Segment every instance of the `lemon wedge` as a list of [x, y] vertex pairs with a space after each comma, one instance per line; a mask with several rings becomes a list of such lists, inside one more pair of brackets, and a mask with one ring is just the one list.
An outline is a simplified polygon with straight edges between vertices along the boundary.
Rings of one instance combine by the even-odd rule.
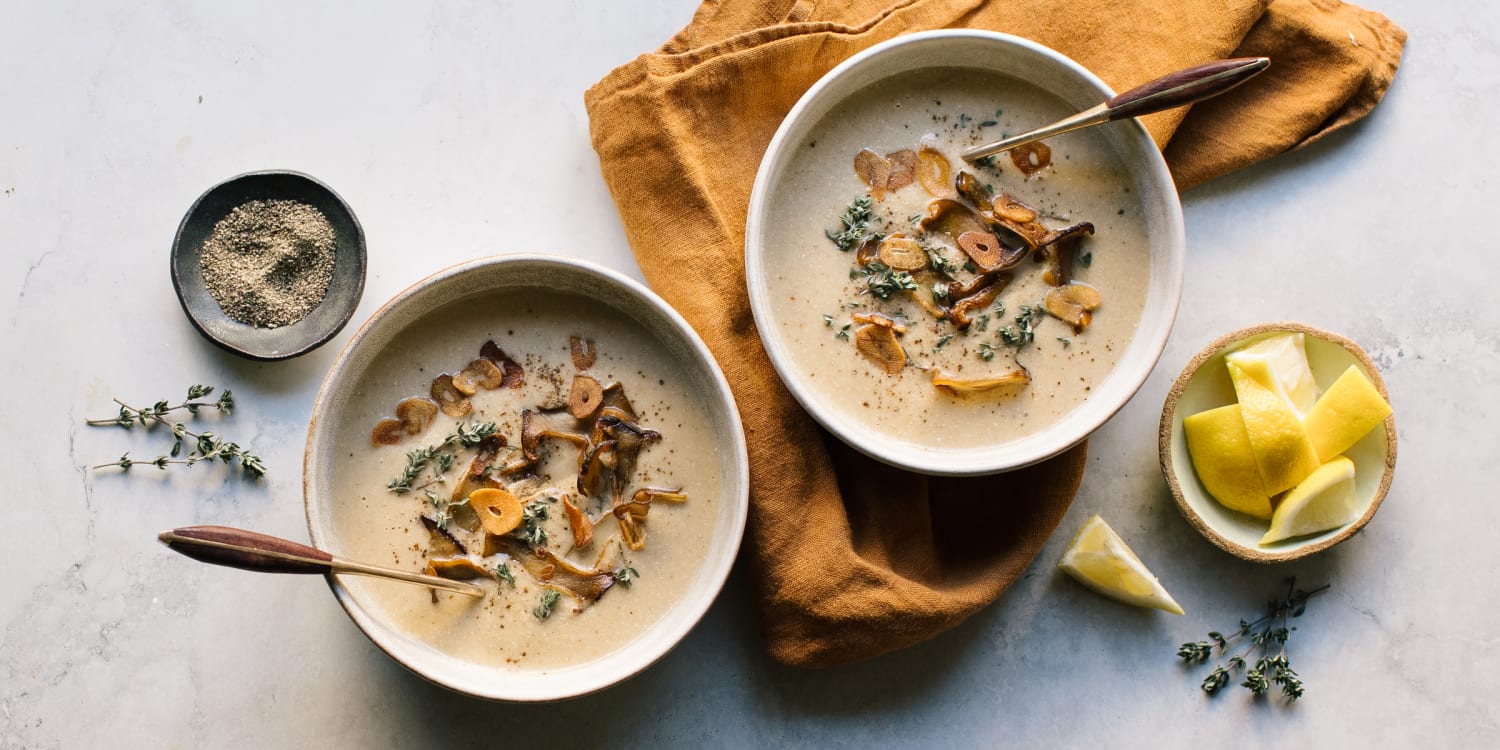
[[1316, 403], [1304, 421], [1304, 427], [1320, 459], [1326, 461], [1343, 453], [1392, 413], [1392, 409], [1373, 384], [1356, 365], [1350, 365]]
[[1228, 362], [1227, 366], [1235, 388], [1247, 434], [1265, 491], [1269, 495], [1275, 495], [1294, 487], [1320, 466], [1317, 452], [1292, 407], [1269, 383], [1271, 376], [1269, 364], [1264, 360], [1253, 359], [1243, 363]]
[[1278, 395], [1291, 407], [1299, 421], [1312, 409], [1319, 395], [1319, 390], [1310, 368], [1305, 351], [1305, 337], [1303, 333], [1283, 333], [1271, 336], [1226, 355], [1226, 361], [1248, 372], [1263, 373], [1256, 376], [1264, 385]]
[[1187, 416], [1182, 422], [1188, 451], [1198, 478], [1210, 495], [1227, 508], [1258, 518], [1269, 520], [1272, 516], [1270, 497], [1265, 491], [1239, 405], [1233, 404]]
[[1125, 543], [1097, 513], [1087, 520], [1072, 541], [1059, 563], [1058, 567], [1087, 587], [1101, 594], [1125, 603], [1141, 607], [1154, 608], [1181, 615], [1184, 611]]
[[1270, 527], [1259, 543], [1265, 545], [1282, 540], [1337, 528], [1356, 520], [1360, 513], [1355, 494], [1355, 466], [1350, 459], [1340, 455], [1319, 468], [1287, 494], [1276, 508]]

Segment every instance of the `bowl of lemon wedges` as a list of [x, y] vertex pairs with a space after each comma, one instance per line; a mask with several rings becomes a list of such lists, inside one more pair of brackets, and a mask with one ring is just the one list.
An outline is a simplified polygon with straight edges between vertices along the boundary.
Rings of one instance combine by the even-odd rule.
[[1389, 489], [1396, 461], [1396, 430], [1385, 384], [1370, 358], [1357, 344], [1340, 335], [1298, 323], [1282, 322], [1252, 326], [1222, 336], [1194, 357], [1172, 387], [1164, 405], [1159, 434], [1159, 462], [1176, 503], [1188, 522], [1214, 544], [1240, 558], [1261, 562], [1281, 562], [1303, 558], [1346, 540], [1371, 520]]

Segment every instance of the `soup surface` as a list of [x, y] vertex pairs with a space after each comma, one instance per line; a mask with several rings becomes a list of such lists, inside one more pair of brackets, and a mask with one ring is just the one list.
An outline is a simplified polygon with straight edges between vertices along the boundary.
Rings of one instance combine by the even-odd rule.
[[[341, 579], [363, 606], [381, 610], [403, 635], [459, 658], [509, 669], [541, 671], [583, 663], [622, 648], [668, 613], [701, 569], [720, 504], [720, 457], [700, 397], [672, 366], [666, 350], [632, 319], [593, 301], [543, 290], [511, 289], [450, 302], [400, 333], [364, 373], [339, 424], [338, 444], [348, 448], [331, 472], [336, 550], [349, 558], [421, 572], [434, 560], [487, 589], [482, 600], [390, 581], [353, 577]], [[587, 432], [594, 420], [576, 420], [565, 409], [575, 375], [583, 373], [627, 396], [638, 434], [610, 422], [621, 443], [637, 435], [636, 462], [618, 493], [608, 479], [587, 496], [579, 490], [582, 447], [568, 440], [541, 436], [539, 460], [529, 466], [522, 446], [523, 412], [560, 430]], [[373, 431], [406, 398], [427, 397], [434, 377], [464, 370], [492, 340], [524, 375], [516, 384], [507, 365], [505, 385], [471, 387], [470, 412], [459, 417], [440, 409], [418, 435], [398, 431], [395, 445], [375, 445]], [[476, 489], [502, 490], [525, 508], [525, 521], [508, 534], [491, 535], [479, 518]], [[679, 489], [685, 497], [652, 498], [648, 513], [622, 520], [612, 511], [642, 488]], [[593, 539], [579, 546], [568, 504], [589, 519]], [[578, 363], [570, 346], [572, 337], [594, 344], [594, 362]], [[461, 429], [470, 437], [493, 430], [505, 442], [448, 440]], [[412, 451], [436, 447], [414, 476]], [[487, 466], [473, 461], [487, 447], [493, 459]], [[570, 579], [590, 590], [576, 597]]]
[[[961, 150], [1060, 119], [1074, 110], [1060, 100], [1024, 82], [976, 69], [936, 69], [903, 74], [877, 82], [838, 105], [811, 129], [773, 188], [764, 246], [773, 319], [796, 367], [806, 374], [817, 398], [888, 438], [943, 450], [1005, 443], [1046, 428], [1079, 405], [1109, 372], [1131, 339], [1143, 307], [1149, 272], [1149, 237], [1132, 180], [1098, 128], [1060, 136], [1050, 141], [1050, 157], [1002, 154], [974, 165], [961, 161]], [[966, 249], [952, 220], [934, 206], [941, 199], [960, 205], [947, 213], [978, 219], [1007, 248], [1022, 245], [1007, 227], [1053, 232], [1087, 222], [1093, 229], [1034, 249], [1015, 267], [979, 264], [984, 258]], [[1062, 287], [1103, 301], [1070, 321], [1051, 313], [1049, 294]], [[916, 259], [902, 270], [883, 263], [889, 238], [902, 239]], [[1051, 256], [1070, 262], [1062, 278], [1048, 277]], [[883, 183], [889, 170], [901, 172], [905, 161], [908, 176]], [[1015, 221], [996, 227], [1001, 208]], [[969, 179], [967, 192], [956, 189], [958, 180]], [[952, 314], [966, 298], [962, 319]]]

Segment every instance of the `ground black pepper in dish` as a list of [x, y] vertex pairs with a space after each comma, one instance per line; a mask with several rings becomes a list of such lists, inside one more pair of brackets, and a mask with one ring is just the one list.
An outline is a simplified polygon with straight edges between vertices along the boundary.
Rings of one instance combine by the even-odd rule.
[[214, 226], [204, 244], [201, 263], [206, 288], [228, 316], [239, 322], [264, 329], [290, 325], [304, 319], [325, 297], [333, 273], [335, 238], [331, 224], [317, 208], [292, 200], [253, 200], [236, 207]]

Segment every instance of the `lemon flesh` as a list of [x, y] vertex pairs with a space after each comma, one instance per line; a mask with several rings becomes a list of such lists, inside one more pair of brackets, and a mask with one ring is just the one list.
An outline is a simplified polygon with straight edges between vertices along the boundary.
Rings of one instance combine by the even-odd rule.
[[1319, 396], [1319, 390], [1310, 368], [1305, 351], [1305, 336], [1301, 333], [1284, 333], [1271, 336], [1226, 355], [1226, 361], [1247, 370], [1265, 373], [1263, 384], [1283, 399], [1291, 408], [1299, 420], [1303, 419], [1314, 406]]
[[1355, 494], [1355, 467], [1350, 459], [1340, 456], [1323, 465], [1289, 493], [1276, 508], [1268, 531], [1258, 543], [1262, 545], [1341, 527], [1357, 519], [1361, 513]]
[[1087, 520], [1072, 541], [1059, 563], [1059, 568], [1095, 592], [1131, 605], [1159, 609], [1182, 616], [1184, 611], [1118, 535], [1096, 514]]
[[1392, 413], [1392, 409], [1373, 384], [1356, 365], [1350, 365], [1316, 403], [1304, 421], [1304, 427], [1321, 460], [1327, 461], [1343, 453]]
[[1268, 521], [1272, 516], [1272, 507], [1269, 495], [1265, 491], [1239, 405], [1232, 404], [1188, 416], [1182, 420], [1186, 445], [1196, 473], [1207, 492], [1221, 504], [1232, 510]]
[[1264, 492], [1273, 496], [1294, 487], [1320, 466], [1317, 452], [1292, 407], [1269, 383], [1272, 375], [1268, 364], [1262, 360], [1251, 360], [1244, 363], [1231, 362], [1227, 364], [1236, 392], [1247, 434], [1262, 481]]

